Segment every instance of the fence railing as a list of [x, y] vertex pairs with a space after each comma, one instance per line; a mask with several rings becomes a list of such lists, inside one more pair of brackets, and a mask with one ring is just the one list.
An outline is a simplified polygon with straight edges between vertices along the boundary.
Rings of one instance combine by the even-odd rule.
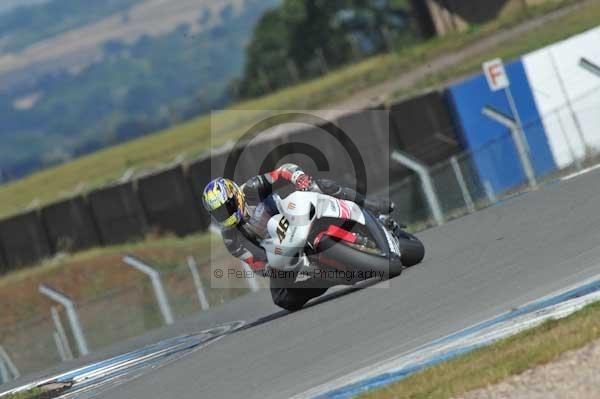
[[[107, 346], [142, 334], [165, 324], [164, 317], [155, 295], [151, 280], [140, 273], [140, 276], [93, 297], [84, 299], [72, 298], [77, 315], [80, 329], [90, 350], [94, 351]], [[0, 326], [0, 345], [5, 351], [12, 365], [22, 374], [41, 371], [71, 358], [68, 354], [78, 358], [81, 354], [77, 338], [73, 333], [66, 310], [62, 305], [52, 304], [45, 313], [36, 315], [12, 325]], [[212, 289], [211, 284], [211, 263], [203, 262], [196, 266], [198, 280], [194, 279], [185, 258], [181, 258], [177, 267], [166, 271], [159, 271], [158, 277], [162, 283], [170, 311], [175, 320], [182, 319], [245, 294], [256, 288], [249, 283], [246, 288], [235, 287], [227, 289]], [[0, 356], [0, 384], [14, 378], [6, 361]], [[202, 284], [203, 300], [201, 301], [198, 294], [198, 281]], [[228, 260], [232, 267], [243, 267], [232, 258]], [[56, 314], [59, 320], [57, 325]]]
[[[476, 150], [462, 152], [427, 169], [433, 184], [433, 188], [439, 200], [440, 211], [444, 220], [451, 219], [491, 205], [507, 197], [531, 189], [524, 168], [516, 161], [512, 134], [508, 131]], [[529, 151], [529, 156], [534, 167], [535, 175], [539, 185], [552, 181], [600, 163], [600, 143], [589, 134], [580, 136], [585, 148], [576, 150], [568, 147], [568, 140], [564, 139], [566, 156], [558, 160], [548, 151]], [[390, 186], [389, 192], [397, 207], [395, 216], [404, 222], [420, 226], [436, 224], [436, 218], [426, 197], [428, 192], [423, 187], [423, 181], [416, 173]], [[542, 119], [524, 124], [524, 130], [530, 135], [542, 134], [545, 127], [564, 118], [565, 109], [561, 108], [545, 115]], [[578, 109], [578, 116], [583, 119], [597, 114], [598, 110], [593, 108]], [[598, 126], [597, 136], [600, 137], [600, 126]]]

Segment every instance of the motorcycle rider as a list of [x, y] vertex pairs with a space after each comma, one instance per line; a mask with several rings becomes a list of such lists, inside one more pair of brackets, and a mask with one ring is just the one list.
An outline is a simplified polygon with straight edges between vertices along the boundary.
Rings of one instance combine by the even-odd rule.
[[[247, 264], [256, 272], [264, 272], [268, 266], [266, 262], [267, 258], [265, 250], [260, 246], [260, 242], [268, 236], [267, 225], [270, 218], [279, 213], [272, 195], [274, 191], [286, 185], [293, 185], [296, 190], [320, 192], [344, 200], [350, 200], [378, 215], [388, 215], [393, 209], [393, 203], [385, 199], [368, 199], [351, 189], [341, 186], [332, 180], [324, 179], [315, 180], [307, 174], [297, 165], [288, 163], [268, 173], [252, 177], [240, 187], [230, 179], [220, 177], [208, 183], [203, 192], [203, 205], [212, 217], [213, 222], [220, 227], [225, 246], [231, 254]], [[311, 279], [300, 281], [270, 277], [270, 287], [272, 298], [275, 304], [287, 310], [298, 310], [309, 300], [325, 293], [328, 288], [321, 285], [316, 287]]]

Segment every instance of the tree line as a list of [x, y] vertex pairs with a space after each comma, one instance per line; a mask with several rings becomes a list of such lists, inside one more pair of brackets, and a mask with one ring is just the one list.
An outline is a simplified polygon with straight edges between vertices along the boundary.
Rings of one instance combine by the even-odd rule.
[[411, 44], [421, 38], [408, 0], [284, 0], [280, 6], [265, 13], [255, 27], [248, 47], [245, 67], [241, 78], [232, 83], [232, 90], [238, 98], [246, 98], [261, 95], [302, 80], [325, 74], [331, 69], [360, 58]]

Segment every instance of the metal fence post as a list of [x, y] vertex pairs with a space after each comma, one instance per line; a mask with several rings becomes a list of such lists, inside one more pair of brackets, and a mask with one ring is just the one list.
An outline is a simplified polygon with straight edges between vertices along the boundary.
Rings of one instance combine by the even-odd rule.
[[21, 374], [15, 365], [6, 351], [3, 346], [0, 345], [0, 361], [3, 365], [2, 367], [9, 370], [12, 375], [13, 379], [15, 379], [19, 378]]
[[[556, 114], [563, 137], [568, 147], [569, 153], [573, 160], [575, 164], [578, 171], [582, 170], [582, 165], [581, 161], [575, 152], [571, 144], [571, 141], [568, 136], [565, 128], [563, 122], [562, 118], [559, 111], [557, 111]], [[585, 142], [581, 144], [585, 146]]]
[[197, 293], [199, 302], [202, 310], [208, 310], [210, 307], [208, 300], [207, 300], [199, 273], [197, 269], [197, 265], [195, 260], [193, 256], [188, 256], [187, 261], [188, 266], [192, 275], [193, 280]]
[[164, 319], [165, 323], [169, 325], [173, 323], [174, 321], [170, 306], [164, 289], [158, 271], [133, 256], [128, 255], [123, 258], [124, 263], [149, 276], [151, 281], [160, 310]]
[[57, 350], [62, 361], [64, 362], [68, 360], [66, 352], [64, 347], [64, 343], [62, 341], [58, 333], [59, 332], [54, 331], [53, 334], [53, 339], [54, 339]]
[[76, 309], [72, 300], [65, 295], [45, 285], [39, 285], [39, 292], [62, 305], [65, 308], [74, 337], [77, 344], [80, 355], [85, 355], [89, 353], [87, 342], [83, 333]]
[[584, 57], [582, 57], [579, 62], [579, 66], [585, 70], [593, 74], [597, 77], [600, 78], [600, 65], [595, 64], [594, 62]]
[[464, 177], [457, 160], [456, 156], [452, 156], [450, 159], [450, 162], [456, 177], [458, 183], [460, 187], [465, 204], [469, 212], [471, 213], [475, 212], [475, 207], [471, 196], [465, 181]]
[[63, 326], [57, 309], [53, 306], [51, 309], [51, 314], [53, 321], [55, 325], [56, 333], [57, 336], [60, 341], [61, 347], [57, 347], [60, 353], [62, 347], [64, 354], [64, 360], [73, 360], [73, 354], [69, 343]]
[[488, 200], [491, 204], [495, 204], [497, 202], [497, 198], [495, 194], [494, 190], [491, 184], [487, 179], [485, 182], [484, 180], [484, 187]]
[[425, 195], [434, 218], [437, 224], [440, 225], [444, 223], [444, 219], [442, 209], [432, 180], [427, 166], [408, 155], [395, 150], [391, 155], [391, 158], [408, 168], [414, 171], [419, 175]]
[[9, 377], [8, 369], [3, 359], [0, 358], [0, 385], [6, 383], [10, 380], [10, 375]]
[[578, 116], [575, 111], [564, 80], [562, 75], [559, 69], [555, 54], [550, 47], [548, 51], [550, 61], [564, 98], [566, 102], [566, 106], [570, 113], [578, 134], [581, 142], [584, 147], [584, 157], [588, 158], [589, 154], [589, 150], [584, 136], [582, 127]]
[[[482, 112], [485, 116], [509, 129], [513, 138], [521, 163], [530, 187], [533, 189], [537, 187], [537, 183], [534, 169], [531, 162], [530, 155], [523, 130], [520, 127], [519, 123], [506, 115], [490, 107], [487, 106], [483, 108]], [[510, 100], [511, 108], [515, 109], [514, 102]], [[512, 95], [508, 98], [512, 100]]]

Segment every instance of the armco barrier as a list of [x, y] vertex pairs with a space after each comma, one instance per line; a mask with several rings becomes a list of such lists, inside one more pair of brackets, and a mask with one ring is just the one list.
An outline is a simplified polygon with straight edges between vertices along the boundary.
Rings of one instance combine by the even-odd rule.
[[100, 233], [101, 240], [104, 245], [123, 243], [132, 240], [143, 238], [147, 231], [147, 222], [141, 205], [132, 183], [128, 182], [123, 184], [105, 187], [91, 192], [88, 196], [88, 200], [97, 225]]
[[322, 127], [307, 126], [290, 132], [287, 137], [287, 141], [293, 145], [293, 152], [295, 153], [284, 158], [283, 161], [295, 163], [299, 165], [308, 173], [319, 178], [334, 179], [345, 185], [351, 185], [355, 184], [355, 175], [351, 160], [341, 143], [334, 137], [326, 132], [331, 129], [328, 124]]
[[47, 234], [42, 224], [37, 211], [32, 211], [27, 213], [14, 216], [0, 222], [0, 240], [4, 249], [7, 263], [10, 269], [29, 264], [51, 255], [51, 250]]
[[[293, 153], [298, 150], [289, 139], [289, 134], [286, 132], [276, 137], [256, 143], [248, 150], [248, 154], [243, 154], [249, 156], [251, 163], [258, 164], [254, 171], [262, 174], [273, 170], [284, 163], [292, 162], [288, 154]], [[253, 158], [258, 161], [251, 162]]]
[[90, 209], [84, 198], [80, 196], [46, 206], [40, 212], [42, 220], [47, 231], [52, 249], [55, 253], [62, 250], [77, 250], [84, 249], [100, 245], [100, 237]]
[[232, 151], [237, 151], [232, 148], [219, 148], [210, 152], [210, 163], [208, 172], [211, 179], [224, 176], [230, 178], [234, 177], [227, 174], [225, 170], [227, 161]]
[[[367, 174], [366, 179], [366, 184], [363, 189], [367, 188], [367, 193], [371, 193], [378, 192], [387, 188], [389, 184], [389, 164], [390, 146], [387, 113], [380, 111], [375, 111], [367, 110], [351, 113], [343, 116], [336, 122], [343, 132], [357, 149], [360, 155], [359, 161], [365, 164]], [[351, 165], [349, 170], [355, 173], [353, 166]]]
[[269, 172], [282, 163], [282, 157], [286, 150], [287, 146], [291, 144], [285, 140], [285, 136], [279, 136], [272, 138], [263, 138], [259, 136], [247, 145], [243, 146], [243, 150], [240, 155], [234, 177], [237, 182], [243, 182], [256, 175]]
[[[186, 169], [186, 177], [190, 184], [193, 196], [195, 198], [196, 204], [200, 205], [202, 200], [202, 193], [206, 185], [211, 179], [211, 159], [208, 153], [207, 155], [189, 164]], [[210, 223], [210, 218], [207, 212], [200, 206], [199, 211], [200, 225], [201, 229], [206, 229]]]
[[183, 236], [201, 230], [203, 225], [200, 218], [198, 207], [189, 184], [184, 177], [181, 166], [177, 166], [139, 179], [138, 183], [138, 193], [145, 211], [148, 222], [150, 228], [159, 228], [161, 232], [171, 232]]
[[1, 241], [0, 244], [0, 275], [2, 275], [8, 271], [8, 264], [7, 264], [5, 255], [3, 247]]
[[392, 146], [406, 153], [431, 166], [456, 154], [461, 151], [458, 135], [451, 117], [447, 102], [443, 94], [434, 90], [414, 98], [402, 100], [390, 106], [390, 137]]

